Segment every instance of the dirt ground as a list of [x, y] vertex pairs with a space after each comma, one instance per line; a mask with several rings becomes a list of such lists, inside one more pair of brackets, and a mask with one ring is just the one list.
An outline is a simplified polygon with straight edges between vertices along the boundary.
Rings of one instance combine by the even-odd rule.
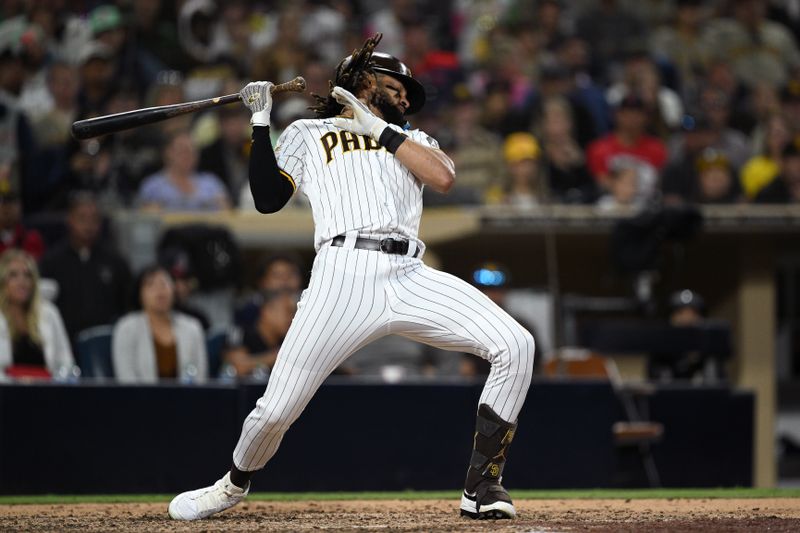
[[200, 522], [186, 523], [172, 521], [167, 517], [166, 503], [152, 504], [0, 505], [0, 531], [76, 531], [89, 532], [113, 530], [127, 532], [241, 531], [282, 532], [302, 531], [415, 532], [481, 532], [516, 533], [589, 531], [594, 532], [673, 532], [678, 531], [705, 532], [773, 531], [778, 532], [800, 531], [800, 499], [784, 499], [698, 500], [520, 500], [515, 502], [519, 515], [518, 520], [475, 521], [458, 517], [456, 501], [430, 500], [406, 501], [355, 501], [247, 502], [218, 516]]

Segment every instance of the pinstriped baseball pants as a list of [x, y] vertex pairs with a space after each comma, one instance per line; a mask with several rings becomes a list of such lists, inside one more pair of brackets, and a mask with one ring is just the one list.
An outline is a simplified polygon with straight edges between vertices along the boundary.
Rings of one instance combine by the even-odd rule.
[[233, 458], [236, 467], [247, 472], [261, 469], [275, 453], [287, 429], [297, 419], [326, 377], [355, 351], [372, 341], [389, 334], [396, 334], [443, 349], [472, 353], [488, 360], [492, 366], [480, 399], [506, 421], [516, 421], [530, 384], [533, 369], [534, 343], [532, 335], [481, 292], [461, 279], [425, 266], [419, 259], [373, 251], [324, 245], [316, 256], [308, 289], [301, 296], [297, 312], [280, 350], [265, 392], [245, 421]]

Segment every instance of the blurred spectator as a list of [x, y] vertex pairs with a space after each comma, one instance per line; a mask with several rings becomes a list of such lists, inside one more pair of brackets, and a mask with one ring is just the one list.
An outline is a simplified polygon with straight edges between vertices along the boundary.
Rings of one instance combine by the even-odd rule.
[[[310, 50], [301, 40], [300, 30], [304, 15], [298, 6], [289, 6], [281, 11], [278, 22], [276, 38], [267, 46], [255, 51], [250, 63], [249, 76], [255, 80], [289, 80], [303, 73], [303, 67], [309, 60]], [[330, 69], [325, 69], [327, 74]]]
[[233, 366], [238, 376], [246, 376], [252, 374], [255, 369], [269, 370], [274, 366], [279, 349], [290, 326], [296, 310], [297, 300], [297, 293], [285, 290], [281, 291], [264, 291], [258, 317], [255, 323], [229, 336], [228, 345], [224, 352], [223, 361]]
[[[154, 127], [147, 126], [124, 130], [102, 138], [109, 158], [108, 175], [99, 191], [101, 203], [106, 209], [125, 207], [130, 207], [144, 178], [161, 168], [162, 131]], [[122, 90], [115, 94], [107, 107], [108, 113], [118, 113], [144, 107], [143, 102], [134, 91]], [[169, 120], [179, 122], [179, 118]]]
[[670, 24], [657, 28], [651, 35], [649, 47], [651, 53], [656, 60], [667, 62], [676, 69], [678, 76], [678, 85], [680, 89], [680, 94], [685, 97], [693, 92], [701, 80], [701, 75], [708, 63], [708, 46], [703, 37], [703, 31], [710, 12], [703, 0], [677, 0], [675, 16]]
[[587, 43], [583, 40], [575, 36], [570, 36], [563, 41], [556, 53], [556, 58], [559, 63], [568, 69], [572, 77], [572, 96], [582, 102], [592, 115], [595, 125], [595, 133], [599, 136], [606, 134], [610, 129], [612, 124], [611, 113], [603, 88], [596, 83], [590, 70], [590, 54]]
[[637, 159], [625, 156], [616, 158], [611, 164], [609, 171], [608, 186], [608, 192], [598, 199], [597, 206], [603, 210], [612, 210], [620, 208], [632, 208], [641, 209], [645, 204], [648, 197], [644, 191], [642, 175], [643, 171], [643, 164]]
[[571, 108], [563, 97], [553, 97], [544, 100], [542, 107], [542, 118], [539, 129], [544, 150], [543, 159], [546, 168], [547, 186], [555, 200], [566, 203], [593, 203], [597, 194], [595, 182], [588, 169], [583, 151], [573, 136], [573, 125]]
[[19, 42], [8, 42], [8, 36], [0, 35], [0, 140], [0, 178], [10, 180], [11, 184], [18, 189], [26, 206], [30, 190], [36, 188], [31, 186], [37, 173], [36, 149], [35, 140], [29, 121], [19, 107], [18, 99], [24, 77], [24, 72]]
[[576, 34], [587, 42], [592, 54], [592, 70], [594, 77], [602, 82], [610, 80], [616, 63], [632, 48], [641, 48], [645, 43], [645, 25], [634, 15], [620, 7], [618, 0], [599, 0], [596, 6], [585, 13], [577, 20]]
[[572, 134], [582, 147], [586, 146], [597, 137], [597, 132], [594, 117], [583, 101], [583, 93], [575, 91], [574, 79], [566, 67], [560, 64], [547, 61], [542, 63], [539, 70], [540, 83], [537, 90], [519, 113], [515, 113], [519, 121], [513, 129], [523, 131], [536, 128], [537, 123], [541, 121], [545, 101], [554, 98], [562, 98], [565, 104], [569, 106], [572, 125]]
[[[738, 171], [751, 155], [751, 150], [747, 136], [740, 131], [731, 127], [730, 122], [733, 103], [728, 95], [723, 91], [707, 85], [701, 89], [699, 100], [699, 107], [706, 115], [710, 124], [711, 130], [714, 134], [714, 138], [711, 144], [713, 148], [725, 154], [734, 168]], [[673, 156], [676, 147], [670, 147]]]
[[300, 33], [302, 41], [306, 46], [315, 48], [322, 56], [329, 66], [335, 66], [352, 48], [345, 48], [346, 37], [349, 25], [353, 18], [351, 3], [328, 0], [307, 0], [299, 3], [303, 14]]
[[219, 177], [226, 186], [228, 195], [237, 205], [243, 185], [249, 187], [248, 176], [248, 170], [250, 138], [249, 114], [246, 107], [237, 105], [218, 108], [217, 114], [219, 125], [219, 136], [213, 143], [207, 146], [200, 152], [198, 169], [202, 172], [206, 172]]
[[[702, 139], [704, 144], [703, 148], [710, 147], [724, 154], [734, 169], [738, 172], [751, 155], [751, 149], [747, 137], [741, 132], [730, 127], [729, 122], [731, 110], [731, 102], [725, 92], [710, 86], [706, 86], [701, 90], [698, 108], [700, 112], [683, 118], [682, 125], [685, 131], [687, 126], [686, 121], [698, 121], [693, 129], [698, 130], [702, 129]], [[690, 148], [686, 143], [691, 140], [689, 136], [679, 134], [672, 137], [669, 143], [669, 152], [670, 162], [694, 158]]]
[[364, 25], [364, 34], [370, 36], [378, 32], [384, 33], [380, 45], [381, 51], [399, 58], [405, 57], [405, 51], [403, 29], [409, 18], [419, 12], [419, 2], [415, 0], [390, 0], [378, 10], [368, 15]]
[[634, 158], [642, 163], [639, 174], [642, 181], [640, 185], [643, 192], [655, 187], [660, 170], [664, 167], [667, 159], [666, 147], [659, 139], [646, 134], [648, 123], [648, 112], [645, 102], [636, 95], [630, 94], [622, 99], [616, 109], [615, 116], [616, 122], [614, 130], [606, 136], [593, 142], [587, 149], [587, 157], [589, 168], [601, 187], [607, 184], [610, 172], [610, 167], [616, 158], [623, 157], [627, 159]]
[[39, 232], [33, 229], [26, 229], [22, 223], [22, 208], [20, 198], [18, 193], [11, 183], [9, 167], [0, 165], [0, 253], [10, 249], [21, 249], [38, 260], [44, 252], [45, 246], [42, 238]]
[[153, 383], [161, 379], [178, 378], [182, 380], [204, 382], [209, 374], [205, 340], [202, 327], [196, 319], [173, 310], [175, 291], [173, 280], [160, 265], [144, 268], [135, 282], [135, 297], [138, 310], [123, 316], [114, 327], [112, 342], [112, 355], [116, 378], [123, 383]]
[[403, 60], [412, 71], [415, 79], [419, 80], [430, 94], [426, 104], [428, 112], [448, 103], [448, 99], [453, 94], [454, 86], [463, 81], [464, 75], [458, 57], [455, 53], [440, 48], [433, 38], [426, 18], [420, 18], [407, 21], [404, 27], [404, 51]]
[[66, 164], [63, 175], [51, 179], [50, 189], [42, 192], [43, 200], [47, 202], [46, 208], [60, 210], [67, 206], [71, 192], [77, 190], [91, 191], [99, 197], [115, 192], [110, 181], [112, 165], [111, 138], [106, 136], [81, 140], [71, 140], [66, 150]]
[[768, 120], [766, 124], [764, 144], [764, 149], [762, 153], [751, 158], [743, 167], [741, 173], [741, 183], [747, 198], [752, 199], [766, 186], [773, 181], [780, 171], [780, 163], [784, 149], [791, 139], [790, 131], [786, 119], [781, 114], [774, 114]]
[[88, 20], [93, 39], [108, 48], [113, 70], [113, 79], [116, 87], [126, 87], [135, 89], [139, 95], [143, 96], [147, 88], [155, 79], [157, 73], [164, 69], [164, 65], [153, 55], [149, 53], [131, 38], [132, 34], [128, 27], [128, 22], [116, 5], [110, 4], [104, 4], [96, 7], [90, 12]]
[[191, 303], [190, 298], [199, 289], [199, 281], [191, 263], [191, 259], [188, 252], [176, 247], [165, 249], [159, 253], [159, 262], [172, 276], [175, 286], [175, 299], [173, 307], [174, 310], [197, 319], [201, 324], [204, 331], [208, 331], [211, 325], [208, 317], [204, 311]]
[[687, 108], [694, 110], [703, 109], [702, 92], [706, 89], [712, 89], [711, 94], [714, 90], [724, 95], [724, 101], [727, 109], [726, 124], [733, 128], [743, 132], [750, 132], [756, 123], [753, 114], [753, 105], [751, 97], [751, 92], [761, 85], [775, 87], [767, 82], [759, 82], [751, 87], [746, 85], [737, 77], [732, 64], [727, 58], [720, 58], [711, 61], [704, 73], [704, 82], [700, 84], [695, 94], [687, 97]]
[[661, 184], [664, 202], [670, 204], [690, 202], [697, 192], [696, 186], [699, 182], [696, 162], [699, 156], [706, 150], [713, 150], [712, 146], [716, 138], [714, 131], [709, 120], [705, 114], [699, 113], [692, 115], [685, 115], [681, 123], [682, 131], [674, 135], [671, 145], [682, 147], [664, 169]]
[[137, 203], [141, 208], [172, 211], [212, 211], [230, 208], [230, 201], [224, 184], [215, 176], [209, 173], [197, 171], [197, 151], [188, 132], [178, 132], [166, 141], [163, 154], [164, 165], [163, 169], [145, 179], [138, 194]]
[[160, 0], [133, 0], [129, 26], [130, 40], [135, 46], [150, 55], [160, 64], [167, 68], [176, 69], [186, 69], [189, 65], [189, 60], [179, 42], [175, 21], [177, 17], [171, 2], [164, 2]]
[[[625, 10], [637, 16], [647, 28], [655, 28], [665, 24], [675, 17], [676, 10], [681, 0], [672, 0], [668, 1], [660, 0], [619, 0], [620, 7]], [[710, 0], [710, 3], [717, 2], [719, 0]]]
[[691, 199], [692, 202], [702, 204], [721, 204], [738, 202], [741, 198], [741, 191], [735, 173], [725, 155], [708, 148], [698, 156], [696, 162], [698, 180], [695, 189], [695, 193]]
[[755, 197], [755, 202], [760, 203], [800, 203], [800, 137], [796, 137], [786, 145], [783, 151], [782, 156], [779, 176], [763, 188]]
[[[648, 374], [651, 379], [662, 381], [674, 379], [690, 379], [703, 372], [707, 357], [697, 352], [681, 354], [669, 353], [671, 354], [656, 353], [652, 354], [648, 361]], [[684, 289], [673, 293], [669, 299], [669, 324], [674, 327], [687, 327], [698, 326], [706, 321], [706, 306], [704, 298], [694, 291]]]
[[54, 280], [58, 286], [56, 303], [63, 317], [67, 332], [74, 346], [79, 333], [89, 327], [114, 323], [127, 309], [131, 280], [131, 275], [127, 264], [117, 251], [108, 245], [108, 240], [102, 238], [102, 215], [94, 196], [85, 192], [74, 192], [71, 197], [66, 217], [67, 235], [65, 240], [55, 245], [41, 260], [42, 277]]
[[[155, 107], [183, 103], [190, 99], [186, 93], [186, 81], [182, 72], [171, 70], [165, 70], [158, 73], [154, 81], [148, 88], [144, 101], [145, 107]], [[178, 132], [190, 130], [194, 118], [192, 114], [180, 115], [182, 116], [173, 117], [166, 121], [147, 126], [141, 129], [151, 138], [151, 144], [162, 145], [169, 137]]]
[[300, 260], [291, 254], [272, 254], [264, 260], [257, 273], [255, 291], [245, 296], [242, 303], [238, 305], [235, 314], [235, 321], [238, 326], [245, 328], [254, 323], [259, 315], [265, 292], [285, 291], [297, 293], [302, 289], [303, 279], [301, 264]]
[[783, 25], [765, 19], [767, 0], [732, 0], [732, 17], [714, 20], [708, 26], [705, 36], [711, 56], [731, 60], [737, 77], [749, 86], [765, 81], [777, 87], [787, 82], [789, 69], [800, 66], [800, 52], [792, 34]]
[[263, 40], [262, 30], [265, 29], [251, 7], [251, 3], [244, 0], [230, 0], [225, 2], [216, 2], [214, 20], [214, 24], [210, 35], [209, 50], [210, 56], [217, 62], [224, 62], [232, 66], [237, 78], [246, 77], [254, 51]]
[[20, 92], [19, 105], [31, 119], [35, 119], [39, 113], [47, 110], [52, 104], [47, 86], [47, 65], [51, 59], [47, 46], [47, 38], [42, 27], [35, 23], [26, 23], [19, 38], [21, 43], [24, 67], [24, 80]]
[[71, 368], [75, 365], [68, 338], [58, 309], [51, 303], [40, 296], [39, 287], [39, 277], [35, 262], [31, 256], [20, 250], [6, 250], [0, 257], [0, 369], [11, 375], [37, 374], [42, 375], [58, 375], [63, 367]]
[[78, 116], [83, 119], [103, 114], [105, 107], [117, 89], [117, 82], [115, 75], [114, 52], [109, 46], [99, 41], [90, 41], [82, 47], [79, 58], [80, 72], [80, 91], [78, 95]]
[[535, 12], [532, 18], [535, 30], [544, 50], [551, 52], [555, 52], [568, 36], [570, 32], [567, 30], [564, 18], [564, 0], [537, 0], [535, 4]]
[[78, 73], [75, 68], [64, 62], [54, 62], [49, 65], [47, 72], [47, 88], [51, 104], [46, 108], [41, 109], [33, 122], [33, 126], [39, 149], [54, 149], [61, 148], [69, 141], [71, 124], [75, 121], [77, 113]]
[[447, 125], [444, 134], [438, 136], [439, 142], [447, 145], [447, 151], [458, 170], [459, 178], [452, 192], [467, 201], [462, 203], [485, 202], [487, 193], [494, 187], [499, 187], [502, 180], [501, 169], [503, 164], [502, 153], [502, 145], [500, 137], [482, 127], [479, 122], [480, 112], [480, 103], [465, 85], [459, 85], [455, 88], [454, 100], [450, 111], [444, 115]]
[[546, 185], [540, 171], [540, 160], [541, 150], [538, 142], [530, 133], [518, 132], [508, 136], [504, 144], [503, 149], [507, 173], [507, 184], [502, 194], [502, 203], [511, 206], [523, 208], [533, 207], [547, 201]]
[[679, 96], [676, 92], [662, 84], [660, 72], [652, 59], [645, 50], [634, 50], [627, 53], [623, 66], [622, 80], [612, 85], [607, 92], [607, 98], [610, 105], [615, 108], [625, 96], [632, 94], [636, 95], [642, 99], [651, 115], [649, 122], [649, 129], [652, 134], [666, 139], [670, 132], [679, 126], [683, 113], [683, 106]]
[[769, 84], [761, 83], [754, 87], [750, 95], [751, 109], [751, 115], [753, 126], [749, 131], [744, 132], [749, 135], [749, 142], [753, 156], [764, 152], [766, 148], [765, 143], [766, 130], [771, 119], [774, 115], [781, 114], [781, 101], [777, 90]]
[[800, 135], [800, 79], [792, 79], [786, 86], [782, 88], [780, 93], [781, 111], [787, 119], [787, 123], [791, 129], [792, 136]]
[[505, 80], [492, 80], [486, 86], [481, 111], [481, 123], [484, 128], [494, 133], [504, 136], [514, 130], [506, 123], [512, 112], [511, 105], [511, 83]]

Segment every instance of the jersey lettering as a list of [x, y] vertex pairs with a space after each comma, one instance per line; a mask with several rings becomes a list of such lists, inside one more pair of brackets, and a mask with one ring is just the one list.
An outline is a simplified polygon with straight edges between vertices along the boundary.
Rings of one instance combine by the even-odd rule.
[[374, 150], [380, 150], [384, 148], [378, 142], [368, 135], [358, 135], [346, 130], [341, 130], [338, 135], [334, 132], [329, 131], [322, 135], [319, 140], [325, 152], [326, 159], [326, 163], [331, 163], [335, 155], [334, 150], [339, 146], [342, 153], [361, 150], [369, 151]]
[[359, 141], [359, 137], [354, 133], [345, 130], [341, 130], [340, 133], [341, 144], [343, 153], [349, 152], [352, 149], [357, 150], [361, 149]]
[[330, 163], [333, 158], [333, 149], [337, 146], [338, 142], [338, 135], [334, 132], [327, 132], [319, 139], [325, 151], [326, 157], [326, 163]]

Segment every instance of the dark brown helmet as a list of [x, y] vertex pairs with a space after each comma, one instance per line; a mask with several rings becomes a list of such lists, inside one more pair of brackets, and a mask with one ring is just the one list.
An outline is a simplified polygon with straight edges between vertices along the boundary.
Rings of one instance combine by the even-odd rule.
[[[410, 115], [416, 113], [424, 106], [426, 99], [426, 95], [423, 85], [412, 77], [412, 73], [408, 66], [395, 57], [385, 53], [377, 52], [373, 52], [368, 65], [372, 71], [388, 75], [396, 79], [402, 83], [406, 89], [409, 106], [405, 114]], [[336, 84], [339, 85], [341, 80], [341, 75], [345, 70], [354, 56], [351, 55], [346, 58], [337, 66], [336, 73]], [[352, 90], [352, 87], [343, 86], [345, 89]]]

